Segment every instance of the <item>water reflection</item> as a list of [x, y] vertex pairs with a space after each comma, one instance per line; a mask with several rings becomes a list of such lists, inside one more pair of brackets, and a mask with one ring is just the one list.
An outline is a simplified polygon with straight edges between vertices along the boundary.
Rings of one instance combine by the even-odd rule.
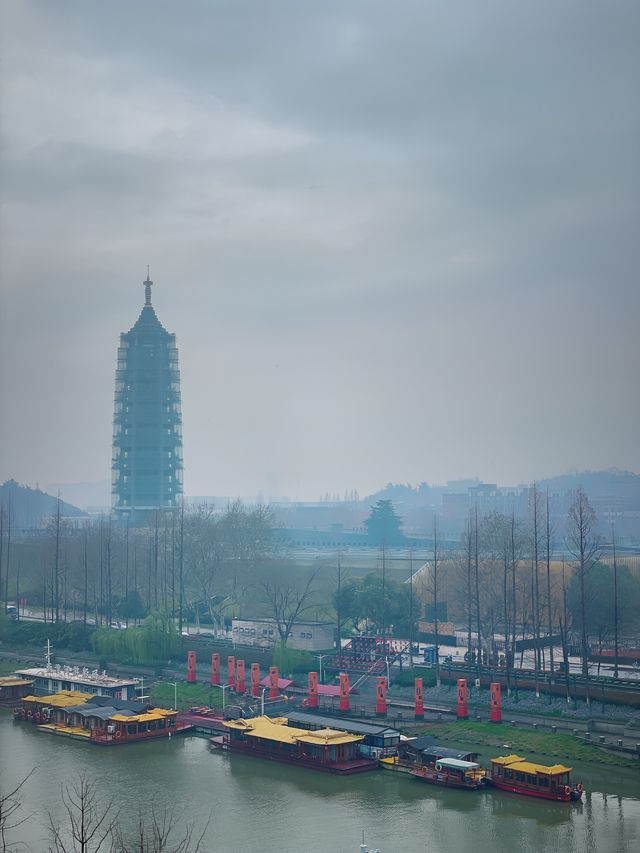
[[387, 853], [444, 853], [472, 849], [539, 853], [545, 850], [599, 853], [631, 853], [640, 848], [640, 774], [636, 771], [583, 765], [575, 770], [586, 786], [584, 804], [551, 803], [497, 791], [469, 792], [434, 787], [400, 774], [381, 771], [344, 778], [244, 756], [209, 752], [207, 739], [188, 737], [109, 749], [41, 734], [25, 724], [14, 725], [9, 715], [0, 712], [0, 781], [3, 788], [23, 777], [35, 765], [38, 769], [25, 788], [26, 808], [38, 815], [24, 830], [33, 850], [44, 850], [46, 814], [59, 808], [60, 783], [75, 779], [82, 770], [97, 784], [102, 798], [116, 797], [125, 825], [134, 821], [141, 801], [172, 804], [185, 822], [200, 823], [213, 813], [205, 849], [230, 853], [253, 850], [263, 853], [354, 853], [365, 827], [368, 841]]

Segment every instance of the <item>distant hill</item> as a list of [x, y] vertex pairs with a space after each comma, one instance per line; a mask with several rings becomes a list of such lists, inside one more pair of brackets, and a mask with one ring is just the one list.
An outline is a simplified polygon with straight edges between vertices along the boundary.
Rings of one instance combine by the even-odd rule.
[[[11, 511], [11, 523], [13, 528], [37, 528], [42, 527], [47, 519], [55, 515], [57, 498], [38, 489], [34, 489], [20, 484], [13, 480], [9, 480], [0, 486], [0, 503], [6, 512]], [[61, 501], [60, 506], [61, 515], [67, 517], [87, 516], [85, 512], [74, 505]]]

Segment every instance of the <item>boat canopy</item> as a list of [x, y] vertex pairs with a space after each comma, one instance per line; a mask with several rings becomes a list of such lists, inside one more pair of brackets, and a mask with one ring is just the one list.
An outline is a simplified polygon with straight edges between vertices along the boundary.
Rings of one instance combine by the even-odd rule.
[[35, 696], [31, 695], [23, 697], [23, 702], [31, 702], [54, 707], [64, 708], [70, 706], [74, 706], [81, 703], [85, 700], [91, 698], [92, 694], [88, 694], [77, 691], [60, 691], [58, 693], [46, 696]]
[[527, 761], [521, 761], [508, 765], [509, 769], [517, 772], [521, 772], [529, 774], [536, 774], [552, 776], [570, 773], [572, 768], [558, 764], [550, 766], [539, 764]]
[[449, 769], [456, 770], [464, 772], [470, 770], [479, 769], [480, 765], [474, 762], [470, 762], [452, 758], [441, 758], [438, 763], [444, 768]]
[[433, 759], [437, 760], [445, 758], [458, 759], [456, 760], [469, 761], [473, 760], [478, 757], [478, 752], [463, 751], [451, 748], [442, 747], [437, 745], [432, 745], [421, 750], [423, 756], [429, 759]]
[[492, 758], [491, 763], [496, 765], [500, 765], [514, 771], [531, 774], [539, 774], [552, 776], [570, 773], [572, 769], [563, 765], [559, 764], [549, 766], [527, 761], [526, 759], [516, 755], [511, 756]]
[[303, 743], [320, 746], [329, 745], [340, 745], [361, 742], [362, 737], [326, 728], [318, 730], [299, 729], [287, 725], [287, 717], [270, 718], [266, 715], [254, 718], [223, 721], [223, 725], [230, 729], [244, 732], [246, 736], [283, 743], [292, 744]]

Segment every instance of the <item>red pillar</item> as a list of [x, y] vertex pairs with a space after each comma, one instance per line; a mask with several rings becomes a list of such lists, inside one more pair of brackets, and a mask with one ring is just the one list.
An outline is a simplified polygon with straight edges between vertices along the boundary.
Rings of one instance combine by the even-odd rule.
[[216, 686], [220, 685], [220, 653], [213, 653], [212, 656], [211, 682], [212, 686]]
[[279, 675], [277, 666], [269, 666], [269, 699], [277, 699], [280, 694], [280, 690], [278, 688], [278, 677]]
[[424, 719], [424, 705], [423, 682], [423, 678], [418, 676], [415, 680], [415, 719]]
[[236, 666], [236, 692], [243, 695], [246, 691], [245, 660], [238, 660]]
[[467, 703], [468, 697], [467, 679], [458, 679], [457, 719], [468, 719], [468, 707]]
[[196, 651], [188, 651], [187, 666], [187, 682], [192, 683], [196, 681]]
[[349, 712], [350, 708], [349, 697], [349, 678], [348, 673], [340, 673], [339, 679], [340, 683], [340, 689], [339, 710], [342, 712]]
[[318, 672], [308, 672], [308, 704], [309, 708], [318, 709]]
[[386, 716], [387, 712], [387, 703], [386, 699], [387, 691], [387, 682], [385, 676], [377, 676], [376, 695], [376, 701], [375, 714], [379, 716]]
[[499, 723], [502, 721], [501, 703], [501, 687], [500, 683], [491, 683], [490, 692], [490, 722]]
[[228, 656], [227, 681], [227, 683], [233, 692], [236, 688], [235, 665], [235, 656]]
[[251, 693], [253, 697], [260, 697], [260, 667], [258, 663], [251, 663]]

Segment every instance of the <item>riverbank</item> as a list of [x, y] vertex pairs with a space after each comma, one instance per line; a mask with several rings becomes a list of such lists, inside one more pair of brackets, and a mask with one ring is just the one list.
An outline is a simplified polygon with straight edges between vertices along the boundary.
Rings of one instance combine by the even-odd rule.
[[572, 735], [542, 732], [510, 726], [468, 721], [455, 721], [425, 728], [420, 733], [433, 736], [442, 744], [448, 743], [455, 744], [461, 742], [491, 747], [496, 750], [527, 754], [532, 752], [554, 758], [560, 758], [563, 762], [582, 761], [604, 765], [640, 769], [640, 762], [636, 759], [609, 753]]

